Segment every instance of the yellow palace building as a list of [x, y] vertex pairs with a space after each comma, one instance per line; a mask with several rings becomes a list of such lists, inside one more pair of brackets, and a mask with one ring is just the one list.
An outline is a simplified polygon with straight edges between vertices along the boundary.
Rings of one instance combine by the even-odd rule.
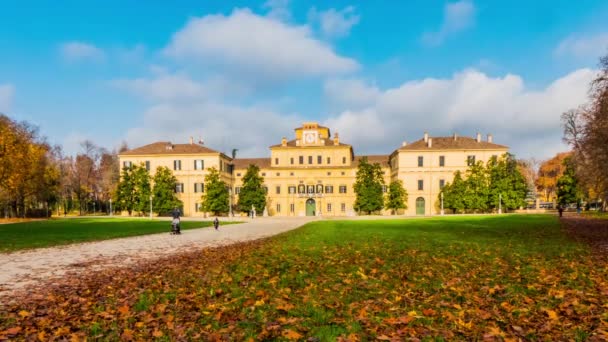
[[[242, 178], [250, 164], [258, 165], [267, 191], [267, 210], [257, 215], [284, 216], [356, 216], [353, 206], [356, 197], [353, 187], [355, 183], [358, 161], [365, 156], [370, 163], [379, 163], [384, 173], [385, 191], [392, 180], [401, 180], [408, 194], [407, 208], [399, 213], [407, 215], [433, 215], [441, 212], [438, 197], [443, 186], [452, 180], [455, 170], [465, 171], [469, 165], [479, 160], [486, 162], [493, 156], [499, 156], [509, 151], [508, 147], [493, 143], [491, 134], [484, 141], [479, 133], [474, 138], [456, 135], [445, 137], [432, 137], [425, 133], [421, 139], [409, 144], [405, 142], [390, 154], [382, 155], [356, 156], [352, 146], [341, 142], [337, 133], [332, 137], [330, 129], [315, 122], [308, 122], [295, 129], [295, 140], [284, 139], [278, 144], [270, 146], [270, 158], [231, 158], [222, 153], [195, 143], [191, 137], [189, 144], [173, 144], [169, 142], [158, 142], [123, 152], [119, 156], [121, 167], [133, 164], [143, 165], [153, 174], [158, 166], [165, 166], [172, 170], [178, 181], [176, 191], [183, 202], [184, 216], [206, 216], [200, 209], [201, 198], [205, 190], [204, 179], [208, 169], [213, 167], [220, 171], [221, 178], [230, 186], [232, 203], [238, 203], [238, 195], [242, 186]], [[387, 210], [381, 214], [390, 214]]]

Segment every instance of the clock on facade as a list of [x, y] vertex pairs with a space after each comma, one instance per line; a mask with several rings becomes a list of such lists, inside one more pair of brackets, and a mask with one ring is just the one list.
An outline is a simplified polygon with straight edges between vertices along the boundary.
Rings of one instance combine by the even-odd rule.
[[304, 141], [305, 143], [310, 144], [315, 143], [317, 139], [317, 135], [316, 132], [304, 132], [303, 135]]

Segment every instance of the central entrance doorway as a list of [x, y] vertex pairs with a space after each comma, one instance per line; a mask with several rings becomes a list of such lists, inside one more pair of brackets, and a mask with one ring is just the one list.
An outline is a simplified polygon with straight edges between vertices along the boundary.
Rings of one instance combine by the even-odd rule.
[[310, 198], [306, 201], [306, 216], [315, 216], [316, 214], [316, 203], [314, 199]]
[[424, 198], [420, 197], [416, 199], [416, 215], [425, 215], [425, 202]]

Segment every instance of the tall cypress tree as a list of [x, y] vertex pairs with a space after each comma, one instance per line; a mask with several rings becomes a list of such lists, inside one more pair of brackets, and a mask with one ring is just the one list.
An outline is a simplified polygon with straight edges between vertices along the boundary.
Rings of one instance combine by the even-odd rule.
[[133, 165], [127, 168], [123, 168], [123, 172], [115, 194], [116, 209], [125, 210], [131, 215], [134, 210], [142, 214], [149, 210], [149, 198], [151, 193], [150, 178], [149, 173], [144, 166]]
[[132, 166], [123, 168], [122, 172], [114, 197], [115, 209], [120, 210], [126, 210], [131, 217], [134, 206], [134, 192], [133, 173], [133, 169], [137, 167], [133, 165]]
[[220, 179], [220, 175], [217, 169], [213, 168], [209, 168], [209, 172], [205, 177], [205, 193], [202, 197], [202, 205], [204, 211], [211, 212], [216, 216], [220, 213], [225, 213], [229, 211], [229, 194], [226, 183]]
[[158, 167], [153, 178], [153, 211], [160, 215], [169, 213], [176, 207], [182, 207], [183, 203], [178, 199], [175, 191], [177, 182], [177, 178], [172, 173], [170, 169], [166, 167]]
[[150, 175], [147, 169], [142, 165], [140, 165], [133, 169], [132, 177], [133, 181], [134, 199], [134, 210], [139, 211], [142, 215], [150, 210], [150, 200], [151, 190]]
[[464, 180], [463, 180], [461, 172], [459, 170], [455, 172], [453, 182], [445, 185], [443, 189], [444, 199], [444, 208], [452, 209], [454, 213], [465, 210], [465, 204], [464, 199], [466, 191], [466, 185]]
[[558, 203], [561, 205], [565, 205], [573, 203], [578, 203], [581, 197], [581, 192], [579, 188], [578, 180], [576, 177], [575, 169], [572, 160], [568, 158], [564, 160], [564, 164], [566, 168], [563, 175], [558, 179], [557, 184], [557, 193]]
[[407, 209], [407, 203], [408, 195], [407, 191], [403, 186], [401, 180], [396, 180], [391, 182], [389, 186], [389, 190], [386, 202], [386, 208], [395, 211], [399, 209]]
[[264, 178], [259, 175], [260, 170], [258, 166], [252, 164], [248, 167], [243, 179], [243, 186], [239, 194], [238, 206], [242, 212], [249, 212], [253, 206], [258, 214], [263, 212], [266, 205], [266, 193], [263, 187]]
[[376, 163], [372, 164], [369, 163], [366, 157], [360, 158], [356, 176], [356, 181], [354, 185], [354, 190], [356, 194], [356, 199], [354, 205], [354, 209], [358, 211], [363, 211], [369, 214], [374, 211], [381, 210], [384, 205], [384, 199], [382, 191], [383, 184], [385, 184], [380, 164]]

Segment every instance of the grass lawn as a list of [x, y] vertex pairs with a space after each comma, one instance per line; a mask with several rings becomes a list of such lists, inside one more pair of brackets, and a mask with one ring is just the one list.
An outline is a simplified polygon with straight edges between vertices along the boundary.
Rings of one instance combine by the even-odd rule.
[[566, 238], [556, 217], [539, 215], [458, 217], [411, 220], [313, 222], [301, 228], [267, 240], [204, 250], [166, 259], [127, 270], [107, 270], [71, 282], [71, 287], [59, 286], [48, 289], [49, 293], [0, 310], [0, 337], [31, 338], [42, 332], [44, 337], [143, 340], [290, 340], [329, 341], [405, 340], [415, 337], [425, 340], [563, 340], [582, 341], [607, 335], [608, 328], [608, 266], [605, 258], [598, 257], [585, 246]]
[[[0, 225], [0, 252], [7, 252], [19, 250], [69, 244], [73, 243], [108, 239], [165, 232], [170, 232], [170, 222], [166, 221], [139, 219], [115, 218], [73, 218], [68, 219], [56, 219], [7, 224]], [[202, 222], [182, 221], [181, 225], [182, 229], [190, 229], [211, 226], [212, 222]]]

